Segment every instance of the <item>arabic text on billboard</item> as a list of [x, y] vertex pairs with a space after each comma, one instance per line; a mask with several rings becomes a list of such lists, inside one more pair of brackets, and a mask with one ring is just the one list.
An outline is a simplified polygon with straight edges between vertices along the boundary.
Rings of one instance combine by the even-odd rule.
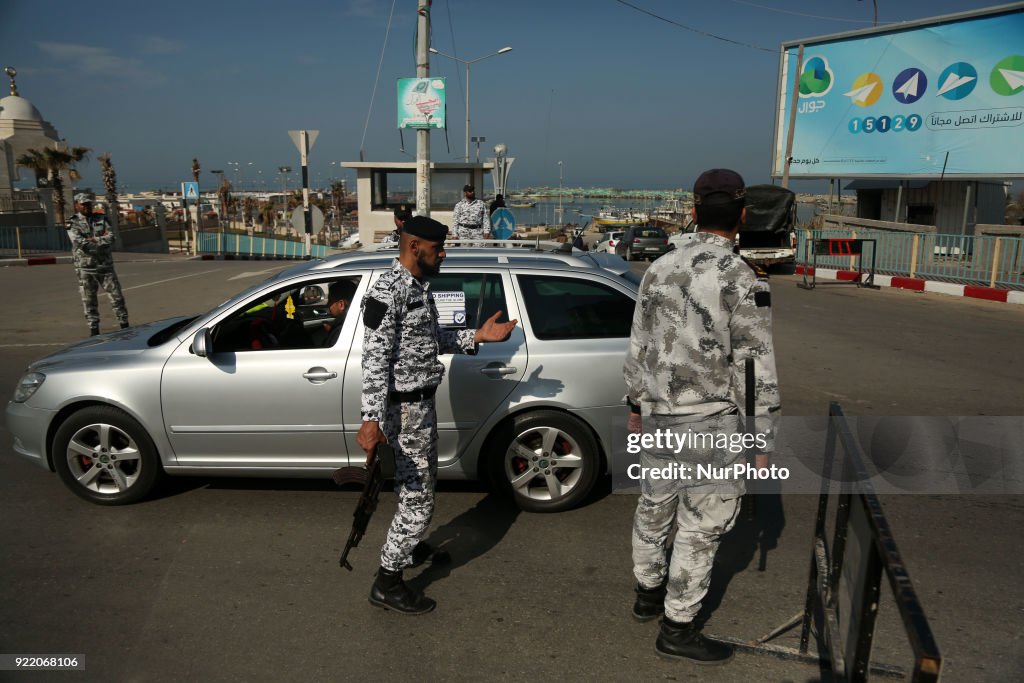
[[[793, 177], [895, 176], [950, 177], [1024, 177], [1024, 8], [1009, 13], [967, 17], [954, 21], [894, 31], [805, 42], [790, 172]], [[773, 167], [773, 174], [782, 176], [797, 58], [797, 45], [785, 45]]]
[[446, 107], [444, 78], [409, 78], [397, 80], [397, 107], [399, 128], [445, 128], [445, 115]]

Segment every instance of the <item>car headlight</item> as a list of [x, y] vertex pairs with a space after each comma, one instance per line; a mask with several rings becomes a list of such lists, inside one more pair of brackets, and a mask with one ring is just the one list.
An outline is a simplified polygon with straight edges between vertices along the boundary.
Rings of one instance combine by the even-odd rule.
[[18, 384], [14, 394], [13, 401], [17, 403], [22, 403], [28, 400], [42, 385], [45, 380], [45, 375], [38, 372], [29, 372], [22, 377]]

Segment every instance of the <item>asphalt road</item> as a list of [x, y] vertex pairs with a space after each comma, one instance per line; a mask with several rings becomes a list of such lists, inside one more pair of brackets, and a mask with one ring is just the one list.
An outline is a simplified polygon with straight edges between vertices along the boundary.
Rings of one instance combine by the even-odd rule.
[[[9, 434], [0, 428], [0, 508], [4, 556], [0, 564], [0, 653], [84, 653], [86, 672], [61, 674], [61, 680], [317, 680], [407, 678], [427, 679], [668, 679], [814, 681], [822, 676], [814, 666], [743, 654], [727, 666], [713, 669], [661, 661], [652, 654], [657, 625], [633, 623], [629, 543], [633, 497], [600, 491], [578, 510], [554, 515], [520, 513], [476, 484], [442, 484], [431, 540], [449, 549], [454, 563], [410, 572], [440, 604], [435, 613], [414, 619], [380, 612], [365, 602], [394, 497], [386, 495], [362, 545], [353, 553], [354, 573], [337, 568], [337, 557], [357, 494], [320, 481], [176, 479], [155, 499], [126, 508], [102, 508], [83, 502], [64, 489], [56, 477], [15, 456]], [[857, 415], [1024, 415], [1024, 307], [906, 292], [833, 287], [799, 290], [792, 275], [772, 277], [777, 355], [786, 414], [823, 415], [832, 399]], [[891, 496], [883, 503], [945, 660], [944, 681], [1002, 681], [1020, 678], [1024, 616], [1024, 561], [1018, 550], [1024, 505], [1020, 496]], [[712, 586], [709, 632], [747, 639], [764, 635], [803, 607], [816, 498], [788, 496], [765, 503], [757, 527], [742, 523], [723, 543]], [[1, 269], [0, 386], [12, 388], [25, 364], [87, 333], [70, 265]], [[177, 260], [119, 262], [118, 271], [134, 323], [204, 310], [288, 265], [271, 262], [208, 262]], [[875, 660], [906, 665], [906, 649], [888, 587], [883, 588]], [[56, 675], [0, 672], [0, 680], [53, 679]], [[757, 572], [758, 535], [768, 544], [767, 571]], [[113, 325], [109, 306], [101, 299], [104, 330]], [[794, 647], [792, 631], [778, 642]]]

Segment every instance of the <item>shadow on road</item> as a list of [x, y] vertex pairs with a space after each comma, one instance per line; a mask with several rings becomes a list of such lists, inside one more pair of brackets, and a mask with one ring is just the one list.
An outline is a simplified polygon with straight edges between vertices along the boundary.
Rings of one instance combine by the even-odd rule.
[[449, 562], [434, 561], [424, 571], [408, 582], [421, 591], [435, 582], [446, 578], [456, 569], [487, 553], [498, 544], [518, 517], [520, 510], [508, 497], [498, 492], [490, 492], [474, 506], [432, 532], [426, 540], [438, 553], [445, 552], [451, 557]]

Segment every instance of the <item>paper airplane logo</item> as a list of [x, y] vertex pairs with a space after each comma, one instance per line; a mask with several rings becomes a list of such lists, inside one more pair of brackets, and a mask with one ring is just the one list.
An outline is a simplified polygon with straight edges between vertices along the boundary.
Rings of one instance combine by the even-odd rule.
[[863, 107], [868, 107], [874, 105], [880, 98], [883, 90], [882, 79], [876, 74], [868, 72], [860, 75], [854, 82], [850, 90], [843, 95], [850, 97], [853, 104]]
[[990, 84], [994, 92], [1002, 96], [1012, 96], [1024, 91], [1024, 56], [1015, 55], [1005, 58], [996, 64], [990, 76]]
[[944, 70], [939, 79], [940, 85], [936, 94], [950, 100], [960, 100], [971, 94], [977, 83], [977, 70], [971, 65], [964, 62], [959, 62], [951, 65]]
[[922, 70], [915, 68], [908, 68], [903, 71], [894, 79], [892, 89], [893, 95], [896, 100], [904, 104], [911, 104], [919, 100], [924, 94], [927, 88], [928, 81], [926, 76]]

